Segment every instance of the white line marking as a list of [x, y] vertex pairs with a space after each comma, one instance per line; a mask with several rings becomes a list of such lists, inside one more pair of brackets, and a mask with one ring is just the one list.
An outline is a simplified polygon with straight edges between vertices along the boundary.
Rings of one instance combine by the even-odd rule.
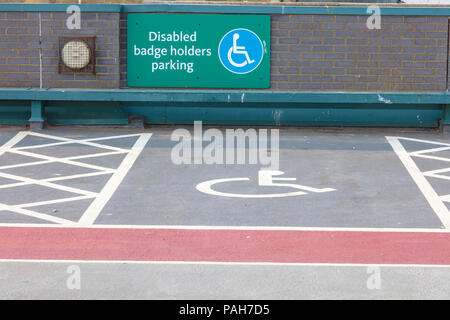
[[[77, 140], [75, 139], [71, 139], [60, 142], [51, 143], [32, 146], [27, 146], [15, 148], [18, 150], [35, 149], [47, 147], [57, 146], [71, 144], [76, 144], [78, 143], [83, 144], [84, 142], [88, 142], [106, 140], [110, 140], [131, 137], [136, 137], [140, 135], [141, 134], [131, 134], [127, 135], [123, 135], [106, 137], [94, 138]], [[105, 145], [101, 144], [98, 145], [103, 147], [100, 148], [116, 148], [118, 147], [112, 147]], [[122, 151], [128, 153], [129, 149], [118, 148], [124, 150]], [[44, 138], [51, 137], [48, 135]], [[36, 135], [38, 134], [34, 134], [32, 135]]]
[[93, 192], [76, 188], [64, 186], [62, 185], [56, 184], [42, 180], [40, 180], [19, 176], [13, 175], [1, 172], [0, 173], [0, 177], [26, 182], [30, 184], [34, 184], [43, 186], [72, 193], [74, 193], [89, 196], [95, 196], [99, 194], [94, 192]]
[[107, 171], [101, 171], [89, 173], [73, 175], [69, 176], [65, 176], [55, 177], [42, 180], [44, 181], [48, 181], [52, 182], [53, 181], [70, 180], [80, 178], [96, 176], [101, 175], [111, 174], [115, 172], [117, 170], [109, 170]]
[[24, 131], [20, 131], [22, 132], [19, 132], [11, 139], [2, 146], [0, 148], [0, 156], [11, 149], [14, 145], [18, 143], [25, 138], [28, 134], [28, 132]]
[[450, 176], [447, 176], [435, 174], [424, 174], [425, 176], [430, 177], [437, 178], [441, 179], [450, 180]]
[[3, 170], [17, 168], [29, 166], [39, 165], [44, 164], [55, 162], [56, 161], [47, 160], [43, 160], [45, 161], [37, 161], [24, 163], [18, 164], [1, 166], [0, 169], [1, 170]]
[[440, 220], [443, 225], [446, 229], [450, 229], [450, 212], [445, 205], [438, 195], [416, 165], [400, 142], [399, 141], [400, 137], [391, 137], [387, 136], [386, 138], [401, 161], [419, 188], [434, 211]]
[[26, 209], [16, 206], [12, 205], [0, 204], [0, 210], [5, 210], [14, 212], [20, 214], [44, 220], [61, 224], [65, 224], [72, 225], [74, 224], [74, 222], [62, 218], [56, 217], [49, 215], [40, 213], [30, 210]]
[[[40, 179], [39, 181], [53, 182], [54, 181], [61, 181], [74, 179], [88, 177], [102, 175], [111, 174], [115, 172], [115, 170], [111, 170], [107, 171], [101, 171], [89, 173], [73, 175], [69, 176], [63, 176], [44, 179]], [[21, 182], [2, 185], [0, 185], [0, 189], [15, 187], [34, 184], [35, 183], [30, 181], [28, 182]]]
[[100, 166], [92, 165], [80, 162], [69, 160], [64, 159], [66, 158], [59, 158], [50, 156], [42, 155], [24, 151], [20, 151], [12, 149], [11, 149], [7, 152], [29, 156], [45, 160], [49, 160], [49, 162], [56, 162], [83, 167], [90, 169], [97, 170], [109, 170], [112, 168], [108, 168]]
[[55, 200], [41, 201], [32, 203], [28, 203], [15, 205], [15, 207], [25, 208], [39, 206], [50, 204], [62, 203], [66, 202], [82, 200], [94, 198], [96, 196], [80, 196], [76, 197], [64, 198]]
[[426, 149], [418, 151], [410, 152], [409, 155], [417, 155], [427, 153], [439, 152], [441, 151], [450, 150], [450, 147], [437, 147], [439, 148]]
[[120, 165], [116, 172], [109, 180], [100, 193], [92, 203], [80, 219], [78, 224], [85, 225], [92, 225], [95, 221], [103, 208], [112, 196], [144, 148], [150, 138], [153, 135], [152, 134], [141, 134], [130, 151]]
[[404, 137], [390, 137], [393, 138], [401, 138], [403, 140], [413, 141], [415, 142], [426, 143], [436, 145], [441, 145], [450, 146], [450, 143], [439, 142], [427, 140], [419, 139]]
[[[0, 177], [15, 180], [19, 182], [0, 186], [0, 189], [4, 189], [26, 185], [39, 185], [63, 191], [79, 194], [82, 196], [69, 197], [60, 199], [41, 201], [16, 205], [0, 204], [0, 210], [5, 210], [61, 224], [68, 227], [77, 226], [75, 222], [26, 209], [24, 208], [73, 201], [96, 198], [88, 209], [83, 215], [81, 219], [95, 219], [103, 207], [110, 198], [140, 153], [152, 134], [131, 134], [127, 135], [103, 137], [81, 140], [76, 140], [39, 133], [22, 131], [17, 134], [0, 148], [0, 156], [7, 152], [24, 155], [32, 158], [43, 159], [43, 161], [37, 161], [0, 167], [0, 169], [7, 169], [58, 162], [96, 170], [95, 172], [43, 179], [36, 179], [0, 172]], [[81, 144], [106, 149], [111, 151], [63, 158], [54, 157], [20, 150], [62, 145], [66, 144]], [[113, 174], [101, 192], [97, 193], [86, 190], [70, 187], [52, 183], [52, 181], [61, 181], [106, 174]], [[75, 161], [73, 159], [82, 159], [121, 154], [127, 154], [117, 169], [106, 168], [101, 166], [97, 166]], [[95, 143], [90, 141], [96, 141], [118, 139], [127, 137], [139, 137], [132, 149], [119, 148]], [[29, 135], [60, 141], [61, 142], [14, 148], [12, 147]]]
[[450, 172], [450, 167], [448, 168], [446, 168], [434, 170], [423, 172], [423, 174], [435, 174], [447, 172]]
[[24, 163], [12, 165], [0, 166], [0, 170], [2, 170], [16, 168], [29, 166], [45, 164], [54, 163], [58, 162], [57, 159], [64, 160], [76, 160], [90, 158], [105, 156], [120, 154], [128, 153], [128, 151], [111, 151], [113, 152], [109, 152], [93, 154], [78, 156], [67, 157], [61, 158], [55, 158], [55, 160], [47, 160], [31, 162]]
[[84, 226], [82, 225], [69, 226], [49, 224], [36, 224], [14, 223], [0, 223], [0, 227], [19, 227], [60, 228], [101, 229], [165, 229], [169, 230], [173, 229], [178, 230], [230, 230], [253, 231], [320, 231], [353, 232], [393, 232], [416, 233], [450, 233], [450, 229], [428, 228], [379, 228], [335, 227], [299, 227], [277, 226], [209, 226], [169, 225], [112, 225], [96, 224]]
[[219, 265], [242, 266], [254, 265], [255, 266], [284, 266], [289, 267], [302, 266], [306, 267], [310, 266], [325, 267], [358, 267], [377, 266], [384, 267], [407, 268], [449, 268], [450, 265], [415, 264], [379, 264], [373, 263], [369, 264], [353, 263], [300, 263], [266, 262], [221, 262], [199, 261], [147, 261], [125, 260], [57, 260], [45, 259], [41, 260], [35, 259], [0, 259], [0, 263], [62, 263], [99, 264], [153, 264], [158, 265], [162, 264], [177, 265], [212, 265], [210, 266]]
[[126, 150], [122, 151], [114, 151], [99, 153], [85, 155], [79, 156], [75, 156], [66, 158], [66, 159], [73, 160], [85, 159], [90, 158], [106, 156], [112, 155], [125, 154], [129, 152], [129, 150]]
[[442, 157], [433, 156], [421, 154], [417, 155], [413, 155], [413, 156], [423, 158], [435, 160], [450, 162], [450, 159]]
[[[59, 140], [65, 142], [64, 144], [68, 144], [72, 143], [77, 144], [81, 144], [99, 148], [107, 149], [115, 151], [129, 151], [127, 150], [122, 148], [114, 147], [106, 145], [99, 144], [83, 140], [79, 140], [67, 138], [48, 135], [40, 133], [32, 132], [28, 134], [35, 136], [51, 139], [55, 140]], [[62, 144], [61, 142], [60, 145]]]
[[142, 135], [142, 133], [138, 133], [136, 134], [130, 134], [124, 135], [110, 136], [104, 137], [92, 138], [81, 140], [84, 141], [90, 142], [94, 141], [98, 141], [114, 139], [119, 139], [131, 137], [138, 137]]

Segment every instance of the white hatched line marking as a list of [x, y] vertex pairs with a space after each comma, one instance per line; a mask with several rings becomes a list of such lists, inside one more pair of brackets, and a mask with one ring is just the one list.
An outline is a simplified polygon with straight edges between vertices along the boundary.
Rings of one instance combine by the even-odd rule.
[[415, 157], [425, 158], [427, 159], [438, 160], [448, 162], [450, 162], [450, 159], [448, 158], [433, 156], [421, 154], [417, 154], [419, 155], [412, 155]]
[[47, 160], [31, 162], [23, 163], [19, 164], [11, 165], [0, 166], [0, 170], [30, 166], [44, 164], [60, 162], [56, 160], [58, 159], [63, 160], [75, 160], [92, 158], [104, 156], [114, 155], [127, 153], [130, 151], [110, 151], [112, 152], [108, 152], [93, 154], [75, 156], [60, 158], [55, 158], [55, 160]]
[[20, 132], [15, 136], [7, 142], [2, 146], [0, 148], [0, 156], [11, 149], [14, 145], [18, 143], [25, 138], [28, 134], [28, 132], [27, 132], [21, 131], [23, 132]]
[[414, 138], [402, 137], [390, 137], [393, 138], [405, 140], [412, 141], [416, 142], [425, 143], [436, 145], [445, 146], [450, 146], [450, 143], [439, 142], [428, 140], [418, 139]]
[[126, 150], [122, 151], [115, 151], [100, 153], [84, 155], [69, 157], [65, 159], [71, 160], [86, 159], [90, 158], [106, 156], [113, 155], [124, 154], [129, 152], [129, 150]]
[[[84, 142], [100, 141], [105, 140], [110, 140], [131, 137], [136, 137], [141, 135], [139, 134], [130, 134], [128, 135], [105, 137], [94, 138], [77, 140], [75, 139], [69, 139], [69, 141], [65, 141], [46, 144], [31, 146], [17, 147], [16, 150], [36, 149], [41, 148], [47, 147], [64, 145], [73, 144], [84, 144]], [[124, 152], [128, 152], [130, 150], [116, 147], [113, 147], [101, 144], [97, 144], [103, 148], [107, 149], [109, 148], [120, 149]], [[32, 134], [35, 135], [37, 134]]]
[[76, 188], [68, 187], [57, 184], [56, 184], [43, 180], [34, 179], [15, 175], [0, 172], [0, 177], [4, 177], [4, 178], [17, 180], [25, 182], [27, 182], [30, 184], [34, 184], [43, 186], [51, 188], [78, 194], [85, 195], [94, 196], [99, 194], [97, 193]]
[[[397, 155], [419, 188], [445, 228], [450, 230], [450, 212], [447, 208], [442, 199], [436, 192], [423, 174], [417, 166], [399, 140], [409, 140], [418, 142], [422, 142], [441, 145], [450, 145], [450, 144], [440, 143], [423, 140], [399, 137], [394, 137], [386, 136], [386, 138]], [[450, 159], [443, 158], [447, 161], [450, 161]], [[422, 158], [427, 156], [420, 155]], [[419, 154], [415, 156], [419, 157]], [[442, 160], [440, 159], [434, 159], [437, 160]], [[436, 158], [440, 157], [432, 157]]]
[[17, 150], [21, 150], [38, 149], [55, 146], [69, 145], [74, 144], [87, 145], [93, 147], [112, 150], [113, 151], [122, 151], [126, 152], [130, 150], [116, 147], [93, 143], [89, 143], [89, 141], [85, 140], [80, 140], [80, 142], [77, 141], [79, 140], [69, 140], [71, 141], [58, 142], [46, 144], [45, 145], [27, 146], [15, 148]]
[[42, 201], [30, 203], [22, 204], [15, 205], [15, 207], [25, 208], [39, 206], [51, 204], [61, 203], [73, 201], [83, 200], [87, 199], [91, 199], [95, 197], [96, 196], [76, 196], [78, 197], [73, 197], [65, 198], [54, 200]]
[[131, 150], [124, 159], [114, 175], [110, 179], [101, 191], [99, 196], [92, 202], [90, 206], [79, 220], [79, 224], [84, 225], [92, 225], [95, 221], [103, 208], [112, 196], [140, 154], [150, 138], [153, 134], [142, 134], [135, 143]]
[[443, 173], [450, 172], [450, 167], [448, 168], [439, 169], [435, 170], [432, 170], [424, 172], [423, 173], [425, 176], [437, 178], [441, 179], [450, 180], [450, 176], [440, 174]]
[[450, 147], [440, 147], [438, 148], [426, 149], [418, 151], [410, 152], [407, 154], [412, 155], [418, 155], [426, 153], [440, 152], [441, 151], [450, 150]]
[[70, 226], [76, 224], [72, 221], [61, 218], [37, 212], [20, 207], [13, 205], [8, 205], [0, 203], [0, 210], [4, 210], [9, 211], [28, 216], [60, 224], [64, 224]]
[[[9, 205], [0, 203], [0, 210], [5, 210], [55, 223], [60, 226], [75, 227], [80, 223], [30, 210], [25, 208], [94, 198], [95, 199], [89, 208], [85, 211], [80, 219], [86, 223], [93, 223], [105, 205], [109, 200], [141, 152], [152, 135], [151, 133], [144, 133], [102, 137], [78, 140], [55, 136], [39, 133], [22, 131], [2, 146], [0, 148], [0, 156], [7, 152], [14, 153], [43, 160], [20, 164], [1, 166], [0, 170], [52, 163], [63, 163], [95, 170], [95, 172], [42, 179], [36, 179], [0, 172], [0, 176], [9, 179], [19, 181], [19, 182], [0, 186], [0, 189], [4, 189], [27, 185], [39, 185], [80, 195], [52, 200], [40, 201], [15, 205]], [[85, 145], [108, 150], [107, 152], [100, 152], [84, 155], [60, 158], [24, 151], [28, 149], [41, 148], [56, 146], [66, 145], [73, 144]], [[53, 183], [53, 181], [60, 181], [93, 176], [104, 175], [107, 174], [112, 174], [112, 176], [105, 185], [100, 193], [93, 192], [77, 188], [69, 187]], [[116, 155], [119, 154], [127, 154], [117, 169], [108, 168], [75, 161], [75, 160], [99, 157], [104, 156]], [[139, 137], [131, 149], [119, 148], [92, 142], [97, 141], [119, 139], [129, 137]], [[13, 148], [16, 144], [23, 140], [26, 136], [35, 136], [48, 139], [58, 140], [61, 142], [40, 144], [36, 145]], [[25, 225], [20, 223], [16, 225]]]
[[81, 178], [94, 176], [110, 174], [115, 172], [116, 170], [111, 169], [111, 170], [100, 171], [96, 172], [82, 174], [78, 174], [69, 176], [53, 177], [53, 178], [44, 179], [44, 181], [48, 181], [51, 182], [55, 181], [68, 180]]
[[98, 141], [114, 139], [118, 139], [132, 137], [138, 137], [142, 135], [143, 134], [139, 133], [137, 134], [119, 135], [115, 136], [99, 137], [96, 138], [82, 139], [82, 141], [87, 141], [89, 142], [94, 141]]
[[44, 160], [48, 160], [51, 162], [58, 162], [73, 165], [87, 168], [95, 170], [109, 170], [112, 168], [109, 168], [98, 166], [88, 164], [71, 160], [67, 160], [63, 158], [59, 158], [50, 156], [41, 155], [29, 152], [10, 149], [8, 152], [13, 153], [29, 156], [42, 159]]
[[4, 170], [8, 169], [24, 167], [29, 166], [44, 164], [51, 163], [55, 162], [56, 161], [45, 160], [43, 161], [37, 161], [25, 163], [20, 164], [10, 165], [1, 166], [0, 169], [0, 170]]
[[425, 176], [430, 177], [442, 179], [446, 180], [450, 180], [450, 176], [447, 176], [435, 174], [424, 174]]
[[[43, 179], [39, 179], [39, 181], [50, 182], [68, 180], [93, 176], [110, 174], [115, 172], [115, 170], [111, 170], [107, 171], [102, 171], [89, 173], [66, 176], [55, 177]], [[30, 181], [28, 182], [21, 182], [8, 184], [4, 185], [0, 185], [0, 189], [16, 187], [33, 184], [35, 183]]]
[[450, 166], [449, 168], [445, 168], [441, 169], [433, 170], [423, 172], [423, 174], [436, 174], [440, 173], [449, 172], [450, 170]]
[[[59, 140], [65, 142], [64, 144], [70, 144], [72, 143], [77, 144], [81, 144], [90, 146], [95, 147], [112, 150], [117, 151], [130, 151], [125, 149], [106, 145], [99, 144], [92, 142], [89, 141], [89, 139], [85, 140], [79, 140], [61, 137], [59, 137], [43, 134], [41, 133], [31, 132], [30, 135], [46, 138], [50, 139]], [[56, 146], [56, 143], [51, 144]], [[104, 139], [102, 140], [106, 140], [108, 139]], [[118, 137], [117, 135], [116, 138]], [[62, 144], [64, 143], [59, 143]]]

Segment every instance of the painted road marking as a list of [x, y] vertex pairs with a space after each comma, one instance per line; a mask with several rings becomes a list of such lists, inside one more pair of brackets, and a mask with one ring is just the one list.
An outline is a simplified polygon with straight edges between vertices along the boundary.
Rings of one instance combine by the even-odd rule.
[[[84, 225], [89, 225], [93, 223], [100, 213], [104, 206], [109, 200], [126, 175], [152, 135], [151, 133], [121, 135], [79, 140], [28, 131], [24, 131], [19, 133], [0, 148], [0, 156], [7, 152], [39, 159], [41, 160], [12, 165], [0, 166], [0, 170], [10, 169], [55, 163], [61, 163], [94, 170], [94, 172], [41, 179], [34, 179], [0, 171], [0, 177], [17, 181], [17, 182], [1, 185], [0, 189], [4, 189], [30, 185], [38, 185], [58, 190], [76, 194], [75, 196], [51, 200], [33, 202], [14, 205], [0, 204], [0, 210], [4, 210], [67, 226]], [[72, 221], [28, 209], [37, 206], [83, 200], [94, 199], [90, 206], [82, 215], [78, 222]], [[87, 155], [68, 157], [47, 156], [26, 150], [60, 146], [70, 144], [80, 144], [101, 149], [102, 151]], [[72, 187], [64, 186], [54, 182], [108, 174], [112, 175], [106, 184], [99, 193]], [[117, 169], [109, 168], [76, 161], [83, 159], [108, 156], [119, 154], [126, 155]], [[126, 138], [137, 137], [135, 144], [129, 149], [120, 148], [98, 143], [99, 141]], [[46, 139], [59, 140], [58, 142], [19, 147], [13, 147], [27, 136], [34, 136]]]
[[317, 188], [291, 183], [278, 183], [273, 181], [295, 181], [297, 178], [275, 178], [272, 176], [283, 175], [284, 172], [276, 170], [259, 170], [258, 175], [258, 186], [265, 186], [286, 187], [303, 190], [305, 191], [270, 194], [241, 194], [220, 192], [212, 189], [212, 186], [220, 183], [242, 181], [249, 181], [249, 178], [229, 178], [209, 180], [198, 184], [196, 187], [197, 190], [206, 194], [218, 196], [240, 198], [275, 198], [304, 195], [308, 194], [306, 191], [318, 193], [334, 191], [337, 189], [329, 188]]
[[394, 228], [360, 227], [300, 227], [278, 226], [240, 226], [194, 225], [128, 225], [106, 224], [93, 224], [89, 226], [83, 226], [78, 224], [74, 225], [65, 225], [26, 223], [0, 223], [0, 227], [22, 227], [27, 228], [31, 227], [46, 228], [79, 228], [120, 229], [169, 229], [192, 230], [259, 230], [282, 231], [350, 231], [373, 232], [396, 232], [419, 233], [450, 233], [450, 229], [432, 228]]
[[[23, 224], [0, 224], [0, 262], [50, 262], [117, 263], [229, 264], [238, 265], [254, 264], [259, 265], [313, 265], [360, 266], [375, 265], [391, 266], [450, 267], [450, 229], [376, 228], [322, 228], [238, 226], [150, 226], [94, 225], [96, 218], [135, 161], [150, 138], [151, 134], [145, 138], [140, 137], [135, 144], [136, 150], [123, 163], [122, 172], [108, 187], [108, 193], [92, 206], [92, 211], [77, 223], [69, 221], [49, 221], [60, 224], [55, 225]], [[39, 203], [50, 203], [72, 201], [90, 196], [81, 194], [74, 197], [24, 204], [20, 204], [22, 211]], [[20, 139], [16, 138], [13, 142], [0, 147], [0, 154], [13, 147]], [[47, 183], [54, 183], [65, 177], [43, 179]], [[429, 174], [443, 175], [444, 171], [430, 170]], [[131, 150], [109, 150], [129, 154]], [[69, 141], [61, 141], [50, 145], [72, 143]], [[34, 148], [21, 146], [19, 152]], [[95, 174], [114, 169], [106, 168], [102, 171], [98, 170]], [[88, 144], [92, 141], [82, 140]], [[112, 137], [103, 137], [108, 140]]]
[[0, 204], [0, 210], [4, 210], [17, 213], [23, 215], [33, 217], [35, 218], [44, 220], [55, 223], [62, 224], [72, 225], [73, 223], [72, 221], [57, 217], [49, 215], [26, 209], [24, 207], [20, 206], [15, 206], [3, 204]]
[[140, 154], [150, 138], [152, 134], [142, 134], [138, 139], [130, 151], [122, 162], [114, 175], [110, 179], [102, 190], [99, 196], [95, 198], [95, 199], [83, 215], [79, 221], [79, 224], [84, 225], [92, 225], [95, 221], [103, 208], [112, 196]]
[[73, 228], [24, 228], [2, 227], [0, 231], [0, 260], [69, 260], [92, 261], [171, 261], [253, 263], [310, 263], [416, 265], [450, 265], [450, 232], [436, 233], [395, 232], [289, 231], [247, 230], [125, 229]]
[[158, 265], [162, 264], [185, 265], [221, 265], [244, 266], [252, 265], [253, 266], [279, 266], [288, 267], [297, 266], [340, 267], [361, 267], [376, 266], [394, 268], [450, 268], [450, 265], [435, 265], [413, 264], [403, 265], [405, 264], [381, 264], [373, 265], [375, 264], [339, 263], [282, 263], [260, 262], [216, 262], [194, 261], [147, 261], [125, 260], [61, 260], [41, 259], [37, 260], [29, 259], [0, 259], [0, 263], [46, 263], [53, 264], [51, 263], [66, 264], [149, 264], [149, 265], [153, 264]]
[[[450, 144], [432, 141], [401, 137], [393, 137], [387, 136], [386, 138], [401, 161], [419, 188], [445, 228], [450, 230], [450, 211], [443, 202], [448, 200], [448, 195], [438, 195], [429, 182], [426, 177], [442, 178], [442, 176], [436, 174], [436, 171], [432, 171], [422, 172], [418, 167], [412, 158], [413, 157], [420, 157], [434, 160], [445, 161], [450, 161], [450, 158], [431, 156], [425, 154], [427, 153], [446, 150], [450, 149]], [[401, 140], [410, 141], [441, 146], [437, 148], [435, 147], [409, 153], [402, 145]], [[447, 171], [450, 170], [450, 167], [443, 170]], [[436, 170], [440, 172], [445, 172], [440, 170]], [[448, 177], [444, 177], [443, 179], [448, 179]]]
[[443, 179], [450, 180], [450, 176], [441, 175], [438, 173], [443, 173], [450, 172], [450, 168], [444, 168], [446, 169], [442, 169], [427, 171], [422, 173], [426, 176], [433, 177]]

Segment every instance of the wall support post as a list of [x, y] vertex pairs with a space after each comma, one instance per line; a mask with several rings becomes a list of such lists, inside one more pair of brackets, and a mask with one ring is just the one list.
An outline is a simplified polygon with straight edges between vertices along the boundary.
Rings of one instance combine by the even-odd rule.
[[46, 120], [44, 116], [44, 105], [43, 101], [31, 101], [31, 116], [29, 120], [30, 130], [41, 130], [44, 128]]
[[450, 134], [450, 105], [445, 105], [444, 108], [444, 116], [442, 122], [442, 130], [444, 134]]

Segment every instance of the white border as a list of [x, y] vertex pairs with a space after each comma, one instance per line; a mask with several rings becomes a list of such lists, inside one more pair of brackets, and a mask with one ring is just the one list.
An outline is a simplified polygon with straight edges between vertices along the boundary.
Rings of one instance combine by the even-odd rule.
[[[9, 211], [63, 225], [73, 226], [78, 224], [85, 225], [93, 224], [104, 207], [121, 183], [151, 137], [153, 133], [142, 133], [86, 139], [79, 140], [30, 131], [20, 131], [0, 148], [0, 156], [7, 152], [39, 159], [39, 161], [0, 166], [0, 178], [1, 177], [18, 181], [17, 182], [1, 185], [0, 189], [3, 189], [26, 185], [38, 185], [72, 193], [78, 196], [13, 205], [0, 203], [0, 210]], [[3, 172], [1, 170], [6, 169], [53, 163], [57, 162], [95, 170], [89, 173], [61, 176], [44, 179], [35, 179]], [[82, 215], [78, 222], [73, 221], [27, 209], [41, 205], [66, 202], [94, 198], [94, 200]], [[108, 152], [95, 153], [81, 156], [63, 157], [47, 156], [43, 154], [25, 151], [29, 149], [43, 148], [68, 144], [79, 144], [109, 150]], [[94, 176], [101, 174], [112, 174], [100, 192], [98, 193], [53, 183], [55, 181], [68, 180], [83, 177]], [[92, 165], [75, 160], [126, 153], [126, 155], [117, 169]], [[130, 150], [92, 142], [99, 141], [133, 137], [139, 137]], [[59, 141], [55, 142], [21, 147], [13, 147], [27, 136], [34, 136]]]
[[450, 229], [430, 228], [398, 228], [350, 227], [299, 227], [277, 226], [216, 226], [180, 225], [110, 225], [106, 224], [80, 225], [41, 224], [11, 223], [0, 223], [0, 227], [19, 227], [28, 228], [32, 227], [51, 228], [62, 228], [85, 229], [151, 229], [174, 230], [231, 230], [254, 231], [324, 231], [347, 232], [393, 232], [416, 233], [450, 233]]
[[289, 267], [302, 266], [306, 267], [311, 266], [328, 267], [326, 266], [341, 267], [364, 267], [371, 266], [405, 268], [412, 267], [435, 268], [450, 268], [450, 265], [415, 264], [396, 264], [352, 263], [294, 263], [272, 262], [224, 262], [202, 261], [150, 261], [128, 260], [57, 260], [47, 259], [43, 260], [27, 259], [0, 259], [0, 263], [55, 263], [88, 264], [145, 264], [152, 265], [150, 264], [158, 265], [162, 264], [183, 265], [222, 265], [245, 266], [251, 265], [258, 266], [278, 266]]
[[[432, 141], [399, 137], [386, 136], [386, 138], [397, 155], [412, 178], [443, 225], [446, 229], [450, 229], [450, 212], [440, 197], [436, 192], [412, 159], [410, 155], [419, 156], [418, 152], [408, 153], [401, 143], [400, 139], [426, 143], [450, 146], [446, 143], [440, 143]], [[442, 148], [435, 148], [427, 151], [431, 152]], [[428, 150], [422, 150], [421, 152], [423, 153]], [[450, 161], [450, 158], [445, 160]], [[439, 158], [434, 160], [440, 160]]]

